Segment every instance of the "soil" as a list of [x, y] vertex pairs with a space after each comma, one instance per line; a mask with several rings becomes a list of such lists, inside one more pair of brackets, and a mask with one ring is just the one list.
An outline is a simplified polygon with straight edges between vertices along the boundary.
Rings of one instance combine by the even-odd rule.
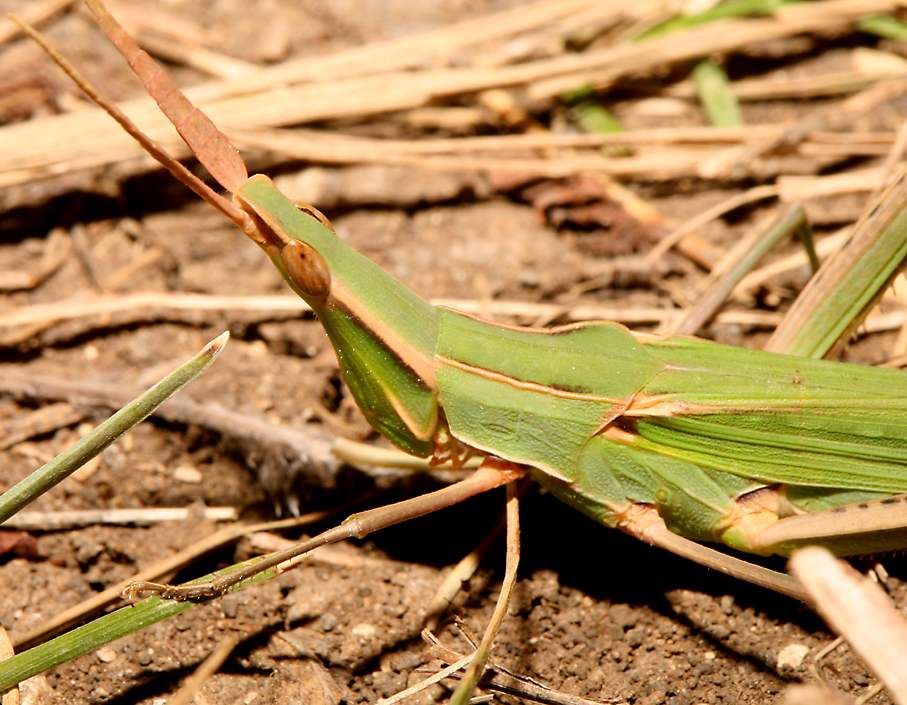
[[[535, 489], [522, 501], [523, 549], [516, 592], [494, 649], [493, 661], [569, 695], [620, 703], [772, 703], [789, 685], [812, 679], [812, 657], [834, 639], [814, 613], [789, 599], [737, 582], [603, 528]], [[425, 608], [450, 566], [478, 545], [502, 513], [503, 495], [496, 493], [341, 547], [267, 584], [197, 607], [32, 680], [23, 690], [33, 703], [163, 703], [219, 643], [232, 638], [238, 643], [222, 667], [205, 682], [196, 703], [371, 703], [419, 681], [439, 664], [420, 637]], [[597, 265], [608, 261], [608, 230], [551, 226], [525, 199], [453, 189], [450, 196], [389, 205], [350, 198], [325, 209], [340, 235], [424, 296], [674, 306], [690, 296], [704, 275], [677, 255], [667, 275], [613, 277], [588, 285]], [[148, 263], [115, 284], [115, 292], [165, 290], [220, 294], [283, 293], [284, 285], [260, 251], [159, 173], [127, 179], [114, 196], [77, 190], [41, 199], [37, 183], [27, 205], [1, 216], [0, 270], [30, 269], [40, 257], [50, 228], [83, 225], [78, 253], [41, 287], [4, 296], [6, 307], [92, 295], [143, 255]], [[317, 425], [331, 433], [373, 439], [339, 383], [335, 361], [316, 321], [308, 317], [246, 320], [242, 315], [206, 314], [194, 320], [103, 321], [35, 348], [4, 350], [1, 366], [39, 374], [128, 385], [151, 381], [228, 327], [233, 337], [217, 364], [183, 394], [290, 426]], [[234, 506], [249, 520], [273, 517], [274, 505], [251, 468], [205, 429], [151, 420], [105, 451], [91, 473], [65, 482], [35, 502], [37, 511], [102, 507]], [[37, 533], [37, 547], [29, 558], [8, 557], [0, 567], [0, 625], [19, 633], [214, 530], [205, 520], [145, 527], [97, 527]], [[253, 39], [262, 27], [288, 27], [282, 53], [315, 54], [422, 30], [503, 6], [491, 0], [407, 2], [258, 3], [251, 22], [246, 1], [168, 3], [167, 7], [211, 28], [212, 48], [249, 61], [274, 61]], [[139, 93], [114, 54], [80, 13], [53, 23], [49, 36], [116, 99]], [[482, 634], [500, 587], [504, 548], [496, 546], [460, 592], [436, 634], [445, 645], [465, 653], [469, 647], [451, 619], [457, 615], [471, 634]], [[429, 476], [391, 481], [354, 471], [334, 488], [296, 488], [304, 512], [340, 505], [356, 493], [377, 484], [379, 503], [438, 486]], [[632, 189], [677, 223], [743, 188], [691, 181], [680, 184], [635, 183]], [[0, 485], [9, 486], [74, 441], [84, 428], [71, 425], [3, 450]], [[859, 694], [873, 681], [865, 667], [844, 648], [832, 652], [820, 669], [838, 690]], [[68, 86], [30, 45], [20, 41], [3, 55], [51, 86], [45, 112]], [[754, 207], [703, 230], [716, 245], [727, 248], [768, 213]], [[244, 543], [216, 552], [173, 578], [180, 581], [230, 563], [250, 550]], [[797, 117], [804, 106], [780, 102], [746, 107], [752, 121]], [[425, 193], [446, 193], [442, 174], [405, 174], [382, 166], [378, 179], [416, 179]], [[765, 334], [722, 324], [706, 334], [736, 344], [759, 346]], [[369, 192], [376, 170], [332, 169], [351, 194]], [[0, 426], [40, 405], [0, 400]], [[904, 563], [894, 558], [888, 586], [901, 603], [905, 599]], [[850, 355], [877, 361], [888, 341], [876, 337]], [[442, 701], [450, 690], [436, 684], [409, 702]], [[799, 644], [809, 653], [791, 666], [778, 661]], [[200, 80], [200, 74], [174, 68], [182, 83]], [[641, 241], [630, 245], [630, 255], [650, 245]]]

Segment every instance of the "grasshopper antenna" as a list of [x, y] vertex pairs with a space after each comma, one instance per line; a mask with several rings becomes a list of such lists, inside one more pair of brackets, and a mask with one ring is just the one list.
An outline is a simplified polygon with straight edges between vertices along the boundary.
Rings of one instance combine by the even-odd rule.
[[234, 194], [248, 178], [247, 169], [237, 149], [212, 121], [183, 94], [163, 68], [143, 50], [110, 13], [100, 0], [85, 0], [87, 5], [104, 33], [119, 51], [161, 110], [176, 129], [189, 148], [215, 180], [224, 188]]
[[[180, 134], [198, 160], [225, 189], [235, 192], [247, 178], [246, 168], [239, 154], [223, 133], [179, 91], [160, 66], [143, 51], [100, 4], [89, 0], [89, 6], [95, 14], [101, 27], [121, 52], [142, 81], [146, 89]], [[166, 151], [146, 134], [114, 104], [102, 95], [69, 61], [53, 48], [42, 34], [16, 16], [10, 15], [10, 19], [35, 41], [42, 49], [80, 88], [91, 100], [105, 111], [156, 160], [180, 181], [250, 235], [258, 231], [248, 214], [211, 188]]]

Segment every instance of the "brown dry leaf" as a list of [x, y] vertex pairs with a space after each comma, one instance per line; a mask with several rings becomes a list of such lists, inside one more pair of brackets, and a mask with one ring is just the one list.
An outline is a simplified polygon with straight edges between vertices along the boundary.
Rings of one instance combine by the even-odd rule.
[[577, 246], [585, 253], [596, 256], [611, 256], [629, 254], [647, 248], [659, 238], [648, 224], [641, 222], [605, 193], [599, 179], [581, 174], [563, 179], [541, 181], [523, 190], [522, 195], [536, 208], [547, 223], [560, 230], [579, 234], [576, 240]]
[[38, 551], [37, 540], [35, 537], [27, 532], [11, 530], [0, 530], [0, 557], [36, 558], [40, 555]]

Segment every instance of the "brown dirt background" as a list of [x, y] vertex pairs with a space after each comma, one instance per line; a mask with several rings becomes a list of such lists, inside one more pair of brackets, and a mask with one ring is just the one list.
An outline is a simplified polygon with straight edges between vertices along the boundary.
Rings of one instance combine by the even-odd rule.
[[[816, 615], [787, 599], [741, 584], [595, 525], [548, 496], [532, 491], [523, 503], [523, 554], [516, 594], [494, 651], [495, 661], [564, 692], [609, 702], [654, 703], [775, 703], [788, 685], [809, 678], [810, 657], [797, 669], [781, 671], [776, 663], [783, 647], [803, 643], [814, 653], [833, 639]], [[224, 637], [239, 638], [238, 646], [219, 672], [206, 682], [196, 703], [370, 703], [422, 678], [435, 663], [419, 637], [421, 613], [448, 567], [474, 547], [501, 515], [502, 497], [496, 494], [339, 548], [346, 560], [314, 561], [272, 583], [212, 602], [57, 669], [31, 683], [32, 703], [162, 703]], [[186, 394], [287, 424], [319, 423], [332, 432], [368, 436], [339, 385], [332, 355], [314, 320], [246, 322], [242, 316], [206, 315], [196, 323], [103, 324], [63, 343], [23, 352], [5, 351], [2, 364], [43, 374], [132, 384], [158, 375], [227, 327], [234, 335], [224, 355]], [[555, 301], [583, 280], [585, 263], [598, 261], [609, 231], [556, 230], [528, 204], [499, 195], [481, 198], [457, 192], [449, 198], [402, 207], [351, 202], [326, 211], [343, 237], [424, 295]], [[76, 190], [0, 216], [0, 270], [30, 267], [43, 250], [43, 237], [52, 226], [86, 223], [85, 241], [96, 276], [102, 281], [143, 253], [157, 248], [163, 255], [120, 286], [119, 291], [158, 289], [231, 294], [281, 293], [284, 285], [258, 250], [159, 173], [127, 180], [113, 196]], [[179, 425], [147, 422], [103, 454], [96, 471], [83, 481], [70, 480], [37, 501], [36, 509], [190, 505], [236, 505], [247, 519], [272, 517], [272, 506], [250, 468], [224, 450], [211, 433]], [[38, 558], [6, 560], [0, 567], [0, 623], [14, 632], [35, 624], [214, 529], [203, 521], [146, 528], [98, 527], [38, 534]], [[212, 30], [213, 49], [254, 62], [268, 57], [255, 38], [263, 28], [288, 27], [286, 51], [313, 55], [374, 40], [411, 33], [504, 6], [485, 0], [439, 0], [429, 3], [367, 1], [257, 3], [252, 18], [247, 1], [187, 1], [167, 5]], [[49, 36], [115, 98], [136, 95], [139, 89], [81, 12], [54, 23]], [[680, 264], [669, 289], [634, 277], [603, 282], [569, 301], [672, 306], [671, 294], [690, 289], [703, 275]], [[635, 183], [633, 189], [677, 223], [728, 196], [738, 187], [692, 181], [672, 184]], [[499, 588], [503, 549], [495, 548], [449, 610], [480, 634]], [[0, 483], [8, 486], [77, 438], [77, 429], [66, 428], [3, 452]], [[94, 291], [84, 266], [74, 257], [41, 288], [4, 296], [6, 307], [78, 296]], [[859, 694], [873, 679], [845, 648], [832, 654], [823, 673], [842, 691]], [[70, 87], [30, 45], [19, 42], [6, 58], [61, 92]], [[373, 481], [352, 472], [349, 482], [334, 490], [301, 490], [304, 511], [337, 505]], [[706, 235], [726, 247], [767, 214], [756, 206], [705, 229]], [[794, 117], [822, 103], [746, 104], [747, 119]], [[765, 334], [717, 325], [708, 334], [730, 342], [757, 346]], [[428, 478], [381, 484], [382, 498], [392, 499], [434, 486]], [[356, 179], [403, 179], [398, 170], [338, 170], [356, 192]], [[235, 559], [229, 547], [176, 577], [182, 580]], [[833, 64], [840, 48], [832, 40], [804, 60]], [[886, 339], [877, 337], [854, 353], [871, 361], [882, 357]], [[32, 409], [0, 400], [0, 424]], [[437, 633], [449, 645], [465, 650], [462, 639], [447, 622]], [[449, 691], [437, 685], [409, 702], [444, 701]], [[199, 482], [179, 481], [173, 471], [188, 466], [200, 472]], [[175, 68], [181, 83], [200, 80], [191, 70]], [[889, 586], [903, 602], [905, 585], [895, 576]], [[902, 560], [886, 563], [893, 575], [903, 574]], [[895, 116], [880, 114], [872, 118], [896, 126]], [[691, 104], [690, 122], [702, 122]]]

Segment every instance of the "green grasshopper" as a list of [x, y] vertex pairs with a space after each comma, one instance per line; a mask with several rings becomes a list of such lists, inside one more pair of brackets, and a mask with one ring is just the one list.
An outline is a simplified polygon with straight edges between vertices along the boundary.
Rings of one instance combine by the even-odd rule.
[[[642, 335], [610, 322], [591, 322], [546, 329], [503, 325], [431, 305], [336, 237], [327, 219], [311, 206], [292, 203], [263, 175], [248, 176], [238, 152], [204, 114], [196, 109], [96, 0], [86, 0], [102, 26], [204, 167], [233, 198], [216, 193], [150, 140], [52, 51], [48, 51], [85, 91], [182, 182], [226, 216], [265, 252], [291, 288], [313, 307], [335, 350], [343, 377], [370, 425], [409, 455], [461, 465], [468, 456], [480, 456], [482, 465], [465, 479], [437, 492], [358, 514], [318, 536], [205, 582], [180, 587], [136, 582], [127, 594], [154, 593], [173, 600], [202, 599], [222, 594], [240, 582], [324, 544], [369, 533], [505, 484], [514, 498], [513, 480], [529, 475], [567, 503], [600, 522], [705, 565], [803, 600], [807, 596], [797, 580], [718, 550], [709, 543], [761, 555], [786, 555], [802, 544], [822, 543], [840, 556], [907, 547], [907, 522], [903, 506], [907, 483], [907, 377], [902, 372], [729, 347], [696, 338]], [[479, 672], [494, 630], [489, 629], [473, 665]], [[516, 571], [508, 552], [508, 578]], [[517, 532], [508, 524], [510, 547]], [[508, 501], [508, 521], [516, 514]]]
[[841, 556], [907, 547], [907, 530], [902, 493], [907, 493], [907, 377], [902, 372], [731, 347], [691, 337], [664, 337], [635, 333], [613, 322], [591, 322], [546, 329], [504, 325], [431, 305], [335, 236], [327, 219], [311, 207], [290, 202], [265, 175], [248, 176], [239, 154], [220, 131], [177, 90], [163, 70], [141, 51], [97, 0], [87, 0], [94, 14], [198, 159], [233, 199], [217, 194], [158, 147], [56, 57], [81, 86], [170, 171], [232, 221], [265, 252], [291, 288], [313, 308], [335, 350], [343, 378], [371, 426], [408, 454], [459, 463], [468, 455], [482, 456], [482, 466], [473, 476], [437, 493], [359, 515], [322, 535], [209, 583], [184, 588], [140, 583], [133, 592], [154, 591], [167, 598], [190, 599], [217, 595], [249, 576], [320, 545], [402, 521], [529, 475], [563, 500], [599, 522], [722, 571], [802, 599], [804, 595], [796, 580], [704, 545], [714, 543], [756, 554], [787, 554], [800, 545], [819, 542]]

